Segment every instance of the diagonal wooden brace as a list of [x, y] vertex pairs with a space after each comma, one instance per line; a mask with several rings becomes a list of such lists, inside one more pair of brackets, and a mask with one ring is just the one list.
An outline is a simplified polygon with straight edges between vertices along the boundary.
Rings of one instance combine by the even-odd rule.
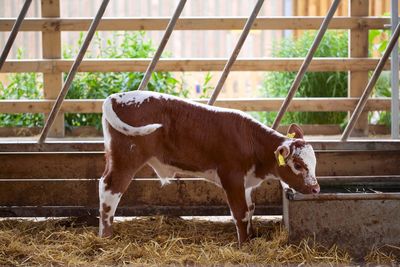
[[327, 14], [322, 23], [310, 49], [307, 54], [293, 82], [291, 87], [285, 100], [282, 104], [276, 118], [275, 119], [272, 128], [276, 130], [280, 123], [292, 100], [299, 87], [302, 80], [306, 72], [308, 67], [311, 62], [316, 51], [327, 29], [330, 22], [340, 3], [340, 0], [334, 0], [334, 1], [329, 9]]
[[49, 115], [39, 138], [38, 143], [40, 144], [44, 143], [50, 129], [59, 111], [71, 84], [79, 66], [93, 37], [98, 25], [99, 24], [108, 4], [110, 0], [103, 0], [103, 1], [95, 17], [90, 26], [87, 34], [80, 50], [73, 64], [70, 69], [65, 82]]
[[19, 31], [21, 25], [26, 15], [32, 1], [33, 0], [26, 0], [21, 10], [17, 19], [14, 24], [9, 37], [4, 48], [0, 57], [0, 70], [1, 70], [5, 62], [10, 50], [17, 35]]
[[391, 37], [387, 47], [383, 55], [379, 61], [373, 73], [371, 78], [368, 83], [351, 117], [341, 137], [341, 141], [347, 141], [347, 140], [351, 133], [354, 128], [357, 121], [367, 102], [368, 98], [372, 91], [384, 67], [386, 62], [398, 40], [400, 33], [400, 24], [398, 24], [395, 29]]
[[219, 94], [234, 63], [244, 43], [253, 24], [263, 4], [264, 0], [258, 0], [253, 10], [244, 27], [241, 35], [229, 59], [224, 68], [220, 78], [215, 88], [211, 97], [208, 102], [208, 105], [213, 105], [215, 102]]
[[143, 90], [146, 88], [151, 76], [152, 72], [153, 72], [156, 65], [170, 37], [178, 19], [185, 5], [187, 0], [181, 0], [178, 5], [169, 23], [163, 36], [159, 46], [151, 62], [148, 67], [142, 80], [138, 88], [138, 90]]

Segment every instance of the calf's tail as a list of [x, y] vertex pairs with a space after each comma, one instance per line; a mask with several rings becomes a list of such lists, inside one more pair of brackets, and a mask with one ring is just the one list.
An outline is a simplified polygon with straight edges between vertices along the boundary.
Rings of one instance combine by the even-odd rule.
[[140, 136], [147, 135], [153, 132], [163, 126], [157, 123], [153, 124], [149, 124], [144, 126], [135, 127], [128, 124], [122, 121], [114, 111], [112, 106], [112, 102], [113, 96], [107, 97], [103, 104], [103, 116], [105, 119], [114, 129], [123, 134], [131, 136]]

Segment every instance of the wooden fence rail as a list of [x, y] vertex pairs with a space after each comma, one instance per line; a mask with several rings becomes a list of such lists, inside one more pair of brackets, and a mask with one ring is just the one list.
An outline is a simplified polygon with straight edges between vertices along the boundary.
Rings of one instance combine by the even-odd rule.
[[[141, 72], [145, 71], [151, 59], [88, 59], [83, 60], [78, 70], [80, 72], [127, 72], [134, 71]], [[375, 58], [314, 58], [310, 65], [309, 71], [315, 72], [338, 71], [372, 71], [375, 67], [379, 60]], [[60, 59], [43, 59], [41, 60], [9, 60], [5, 63], [1, 72], [11, 72], [15, 73], [22, 72], [33, 72], [50, 73], [67, 72], [72, 64], [74, 60]], [[257, 59], [238, 59], [232, 68], [232, 71], [297, 71], [304, 59], [298, 58], [259, 58]], [[174, 71], [178, 72], [183, 71], [221, 71], [226, 61], [225, 59], [191, 59], [161, 59], [154, 70], [159, 71]], [[390, 70], [390, 59], [385, 66], [385, 70]]]
[[[354, 110], [359, 98], [341, 98], [295, 98], [288, 110], [291, 111], [303, 111], [324, 112], [328, 111], [343, 112]], [[284, 100], [283, 98], [260, 98], [256, 99], [223, 99], [217, 100], [215, 105], [221, 107], [237, 109], [244, 111], [277, 111]], [[0, 113], [45, 113], [49, 112], [54, 104], [54, 100], [0, 100]], [[103, 99], [66, 99], [62, 105], [61, 110], [64, 113], [101, 113], [102, 109]], [[390, 98], [374, 98], [368, 100], [365, 109], [367, 111], [377, 111], [390, 110], [391, 102]], [[195, 99], [195, 101], [206, 104], [207, 100]]]
[[[92, 18], [27, 18], [21, 26], [21, 31], [86, 31], [89, 27]], [[140, 30], [151, 31], [163, 31], [169, 22], [169, 18], [162, 18], [104, 18], [97, 29], [100, 31], [136, 31]], [[216, 17], [184, 17], [179, 20], [176, 25], [175, 30], [239, 30], [243, 28], [247, 18]], [[318, 29], [322, 22], [323, 17], [303, 17], [299, 16], [291, 17], [261, 17], [257, 18], [252, 29], [257, 30], [276, 30], [299, 29]], [[332, 19], [329, 29], [384, 29], [386, 24], [390, 24], [390, 18], [376, 17], [336, 17]], [[0, 20], [0, 31], [10, 31], [16, 19], [4, 18]]]

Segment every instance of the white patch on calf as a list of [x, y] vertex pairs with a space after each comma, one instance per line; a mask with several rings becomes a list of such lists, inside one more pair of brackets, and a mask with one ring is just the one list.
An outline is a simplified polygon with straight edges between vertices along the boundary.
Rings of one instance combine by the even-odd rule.
[[[99, 187], [100, 209], [100, 218], [99, 231], [101, 236], [103, 233], [104, 227], [107, 225], [103, 225], [103, 221], [101, 220], [103, 215], [103, 211], [106, 216], [105, 218], [108, 225], [106, 226], [111, 226], [111, 217], [113, 217], [115, 213], [118, 204], [120, 200], [122, 195], [121, 193], [117, 193], [113, 194], [110, 190], [105, 189], [106, 185], [104, 182], [104, 177], [101, 177], [100, 181], [99, 179]], [[104, 209], [103, 204], [111, 209], [107, 212], [104, 211]]]
[[252, 187], [250, 188], [246, 188], [245, 191], [245, 195], [247, 206], [249, 207], [253, 205], [252, 198], [252, 196], [251, 196], [253, 188]]
[[106, 121], [106, 120], [105, 116], [102, 116], [102, 124], [104, 140], [104, 145], [106, 150], [110, 150], [111, 138], [108, 125]]
[[255, 166], [252, 166], [247, 172], [244, 178], [244, 185], [245, 189], [250, 188], [254, 188], [259, 186], [263, 181], [261, 178], [257, 177], [256, 178], [255, 171]]
[[237, 236], [238, 240], [240, 240], [240, 236], [239, 229], [236, 218], [235, 217], [231, 209], [230, 208], [230, 213], [233, 221], [235, 225], [237, 232]]
[[177, 173], [192, 176], [206, 179], [206, 180], [215, 184], [221, 188], [221, 182], [216, 170], [210, 169], [211, 170], [206, 170], [202, 172], [195, 172], [181, 169], [177, 167], [170, 165], [165, 164], [156, 158], [154, 157], [147, 162], [150, 166], [155, 171], [157, 175], [160, 179], [162, 185], [169, 184], [168, 178], [174, 178]]
[[254, 188], [258, 187], [263, 181], [263, 180], [255, 176], [255, 166], [252, 166], [248, 171], [245, 176], [244, 178], [245, 196], [246, 202], [248, 209], [248, 210], [245, 214], [245, 218], [242, 218], [242, 222], [247, 222], [247, 231], [248, 235], [250, 233], [251, 223], [251, 219], [254, 213], [255, 208], [254, 203], [253, 203], [251, 194], [253, 189]]
[[162, 186], [166, 185], [170, 183], [168, 179], [168, 178], [172, 178], [175, 176], [176, 172], [171, 166], [163, 164], [156, 158], [151, 158], [147, 163], [149, 164], [151, 168], [155, 171], [157, 175], [160, 179], [161, 183]]
[[280, 178], [272, 174], [266, 174], [268, 175], [264, 176], [264, 180], [282, 180]]
[[245, 216], [242, 220], [242, 222], [247, 222], [247, 224], [246, 228], [247, 234], [250, 234], [251, 224], [251, 219], [253, 215], [254, 211], [254, 209], [252, 210], [246, 211]]
[[135, 144], [131, 144], [130, 147], [130, 151], [133, 151], [134, 147], [136, 147], [136, 145]]

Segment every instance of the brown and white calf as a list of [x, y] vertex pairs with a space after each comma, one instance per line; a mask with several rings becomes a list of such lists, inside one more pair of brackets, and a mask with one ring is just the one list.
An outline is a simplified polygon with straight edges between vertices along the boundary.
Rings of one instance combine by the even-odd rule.
[[113, 94], [106, 99], [103, 106], [103, 126], [106, 155], [106, 168], [99, 184], [100, 210], [100, 221], [99, 234], [104, 237], [112, 235], [112, 222], [115, 211], [122, 195], [127, 189], [136, 172], [145, 164], [149, 164], [163, 181], [179, 173], [202, 177], [224, 189], [231, 212], [237, 228], [239, 244], [247, 240], [252, 233], [251, 219], [255, 206], [251, 198], [251, 191], [267, 178], [279, 178], [301, 193], [319, 193], [319, 187], [315, 176], [316, 160], [312, 147], [303, 140], [302, 130], [296, 124], [290, 127], [289, 132], [294, 133], [296, 138], [287, 137], [261, 124], [242, 111], [208, 106], [168, 95], [145, 91], [134, 91], [125, 93]]

